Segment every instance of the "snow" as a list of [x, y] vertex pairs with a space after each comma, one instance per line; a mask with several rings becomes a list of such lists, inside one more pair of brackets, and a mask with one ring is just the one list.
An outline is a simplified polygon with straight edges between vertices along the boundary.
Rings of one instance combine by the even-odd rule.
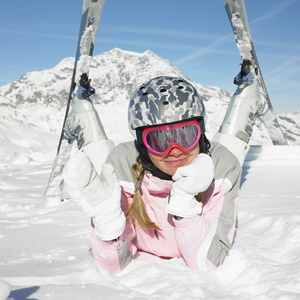
[[[210, 298], [235, 299], [299, 299], [300, 291], [300, 195], [299, 188], [300, 166], [300, 146], [252, 146], [245, 162], [243, 170], [239, 212], [239, 226], [235, 244], [223, 266], [214, 271], [204, 272], [189, 270], [182, 259], [163, 260], [146, 254], [141, 254], [123, 271], [115, 278], [91, 263], [89, 257], [89, 219], [68, 199], [53, 207], [44, 207], [43, 195], [50, 172], [58, 136], [40, 128], [47, 128], [46, 123], [39, 128], [11, 120], [5, 123], [1, 122], [1, 158], [0, 201], [1, 279], [9, 284], [11, 289], [10, 299], [114, 299], [205, 299]], [[114, 137], [116, 141], [124, 141], [124, 135], [116, 130]], [[7, 286], [0, 291], [0, 299], [7, 299]], [[112, 115], [112, 111], [107, 108], [106, 114]]]
[[[112, 276], [98, 266], [91, 264], [89, 256], [89, 220], [65, 194], [63, 202], [55, 206], [45, 206], [43, 197], [55, 155], [64, 113], [64, 105], [59, 110], [53, 94], [49, 95], [42, 82], [41, 76], [34, 75], [35, 80], [41, 79], [40, 89], [31, 88], [28, 74], [22, 77], [25, 84], [15, 82], [0, 89], [0, 243], [1, 247], [0, 266], [0, 300], [11, 299], [169, 299], [300, 299], [300, 191], [299, 187], [300, 169], [300, 126], [300, 111], [282, 116], [278, 119], [292, 142], [290, 146], [272, 146], [263, 126], [258, 126], [243, 168], [238, 219], [238, 230], [234, 246], [224, 264], [216, 270], [207, 272], [189, 270], [182, 259], [163, 260], [142, 252], [125, 270], [116, 276]], [[119, 90], [109, 88], [110, 81], [102, 73], [99, 82], [105, 77], [104, 104], [96, 97], [96, 105], [108, 135], [116, 144], [132, 138], [127, 129], [127, 109], [128, 93], [120, 82], [113, 79]], [[210, 100], [205, 102], [208, 114], [207, 129], [210, 138], [216, 130], [225, 106], [229, 101], [229, 94], [215, 87], [204, 88], [199, 83], [198, 87]], [[49, 89], [58, 90], [64, 95], [59, 87], [65, 79], [64, 89], [68, 90], [69, 84], [62, 70], [69, 67], [64, 61], [49, 72], [43, 71], [44, 81], [48, 82]], [[135, 58], [151, 65], [156, 58], [153, 53], [135, 55], [116, 49], [106, 54], [105, 59], [109, 56], [116, 60], [115, 55], [126, 55], [122, 71], [130, 84], [126, 87], [131, 91], [135, 79], [126, 75], [126, 57], [131, 64]], [[113, 74], [120, 74], [120, 67], [110, 61], [111, 67], [108, 71], [114, 70]], [[26, 89], [30, 99], [19, 98]], [[98, 58], [96, 64], [105, 63], [103, 59]], [[55, 81], [60, 71], [62, 81]], [[114, 101], [109, 101], [111, 95], [115, 95]], [[40, 97], [32, 94], [37, 90]], [[45, 97], [54, 101], [43, 101]], [[160, 60], [160, 68], [164, 69]], [[145, 77], [152, 76], [148, 72]]]
[[[127, 121], [127, 114], [122, 112], [127, 110], [128, 101], [135, 90], [140, 84], [154, 77], [162, 75], [178, 76], [189, 80], [196, 87], [204, 101], [207, 114], [206, 130], [209, 138], [218, 130], [227, 108], [232, 95], [232, 91], [224, 91], [217, 87], [204, 87], [199, 83], [193, 82], [185, 76], [167, 60], [159, 57], [149, 50], [142, 53], [126, 51], [117, 48], [93, 57], [90, 73], [92, 84], [96, 91], [93, 100], [98, 111], [102, 116], [104, 123], [109, 122], [109, 129], [116, 139], [115, 131], [121, 130], [128, 140]], [[32, 124], [45, 130], [59, 134], [61, 129], [65, 106], [70, 88], [70, 81], [72, 74], [74, 58], [66, 58], [50, 69], [37, 72], [31, 72], [23, 75], [19, 81], [10, 83], [0, 88], [0, 117], [4, 120], [16, 119], [26, 124]], [[286, 115], [279, 115], [278, 119], [284, 134], [290, 145], [300, 145], [300, 110]], [[264, 145], [273, 144], [264, 125], [259, 120], [255, 126], [251, 143]], [[118, 109], [116, 113], [108, 115], [107, 112], [112, 111], [113, 108]], [[115, 122], [111, 122], [110, 118], [114, 118]], [[120, 129], [115, 130], [118, 124]]]
[[9, 297], [10, 291], [11, 291], [10, 286], [7, 282], [3, 281], [0, 280], [0, 299], [7, 299], [8, 295]]

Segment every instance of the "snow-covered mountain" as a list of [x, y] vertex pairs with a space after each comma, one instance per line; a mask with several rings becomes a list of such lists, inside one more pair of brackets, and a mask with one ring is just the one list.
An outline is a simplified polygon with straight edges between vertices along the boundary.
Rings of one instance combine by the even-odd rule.
[[[67, 58], [50, 70], [25, 74], [19, 82], [14, 82], [0, 88], [0, 242], [1, 246], [0, 267], [0, 299], [14, 300], [25, 299], [143, 299], [147, 300], [158, 299], [298, 299], [300, 294], [300, 270], [299, 265], [300, 233], [299, 202], [300, 146], [251, 146], [243, 167], [238, 216], [238, 230], [233, 248], [222, 266], [211, 272], [189, 270], [182, 258], [163, 259], [141, 252], [128, 267], [115, 277], [91, 263], [88, 251], [90, 247], [90, 220], [73, 202], [66, 199], [55, 206], [45, 207], [43, 197], [53, 164], [69, 89], [74, 59]], [[95, 57], [91, 72], [93, 83], [97, 90], [94, 100], [108, 135], [117, 143], [131, 138], [127, 128], [127, 106], [130, 95], [138, 84], [153, 76], [164, 74], [183, 75], [167, 61], [158, 57], [149, 51], [142, 54], [132, 53], [116, 49]], [[215, 87], [203, 87], [199, 84], [195, 84], [202, 95], [208, 112], [207, 128], [210, 136], [217, 130], [232, 94]], [[299, 144], [299, 112], [278, 117], [290, 142]], [[267, 133], [262, 125], [257, 125], [252, 143], [270, 143]]]
[[[124, 131], [124, 136], [130, 138], [127, 128], [127, 107], [130, 97], [139, 84], [155, 76], [164, 75], [174, 75], [184, 77], [192, 82], [201, 94], [205, 103], [207, 114], [207, 120], [206, 124], [208, 136], [211, 137], [218, 130], [233, 92], [224, 91], [217, 87], [203, 87], [200, 83], [196, 83], [187, 78], [167, 60], [159, 57], [149, 50], [143, 53], [137, 53], [125, 51], [116, 48], [93, 58], [90, 74], [96, 93], [93, 97], [94, 102], [109, 135], [113, 140], [116, 131]], [[74, 58], [66, 58], [51, 69], [38, 72], [31, 72], [23, 75], [19, 81], [10, 83], [0, 88], [0, 103], [2, 120], [9, 121], [16, 120], [22, 122], [26, 125], [31, 124], [49, 132], [60, 133], [65, 106], [70, 88], [70, 80], [72, 76], [74, 62]], [[300, 111], [278, 117], [289, 144], [294, 145], [300, 145]], [[264, 125], [257, 121], [251, 144], [272, 144]], [[113, 106], [116, 110], [114, 115], [108, 114]]]
[[300, 145], [300, 110], [297, 110], [297, 111], [293, 113], [283, 114], [279, 115], [278, 118], [279, 122], [284, 133], [285, 137], [290, 145]]

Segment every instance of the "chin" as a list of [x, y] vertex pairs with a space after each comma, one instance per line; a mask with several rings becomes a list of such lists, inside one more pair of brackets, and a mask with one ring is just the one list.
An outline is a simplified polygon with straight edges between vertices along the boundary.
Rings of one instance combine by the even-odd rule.
[[172, 169], [174, 168], [171, 169], [169, 168], [165, 170], [162, 170], [163, 172], [171, 176], [173, 176], [176, 172], [178, 168], [177, 166], [176, 168]]

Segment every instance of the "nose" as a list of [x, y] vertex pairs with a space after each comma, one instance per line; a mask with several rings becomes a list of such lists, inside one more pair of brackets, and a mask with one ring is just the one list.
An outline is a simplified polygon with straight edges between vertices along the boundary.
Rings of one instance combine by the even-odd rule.
[[175, 146], [176, 147], [172, 148], [168, 154], [170, 156], [178, 157], [179, 156], [184, 152]]

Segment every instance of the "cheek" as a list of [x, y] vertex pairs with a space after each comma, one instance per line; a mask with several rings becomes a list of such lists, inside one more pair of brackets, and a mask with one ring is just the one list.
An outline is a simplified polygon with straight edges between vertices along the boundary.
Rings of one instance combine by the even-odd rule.
[[193, 161], [200, 153], [200, 150], [199, 143], [193, 150], [192, 148], [191, 155]]
[[148, 155], [150, 159], [155, 167], [159, 168], [162, 160], [162, 156], [158, 156], [148, 151]]
[[174, 171], [169, 169], [171, 168], [165, 164], [164, 159], [167, 156], [159, 156], [154, 154], [150, 152], [148, 152], [149, 157], [151, 160], [154, 166], [158, 169], [169, 175], [173, 176], [176, 170]]

